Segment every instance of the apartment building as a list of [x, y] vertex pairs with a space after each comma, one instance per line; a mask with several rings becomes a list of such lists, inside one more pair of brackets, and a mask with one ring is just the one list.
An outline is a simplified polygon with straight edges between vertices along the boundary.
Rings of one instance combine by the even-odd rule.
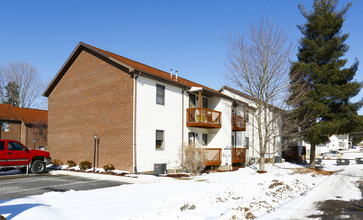
[[83, 160], [93, 160], [94, 156], [95, 133], [97, 137], [97, 142], [99, 165], [112, 164], [118, 169], [133, 172], [144, 172], [153, 171], [155, 163], [166, 163], [168, 168], [175, 168], [180, 166], [181, 161], [180, 156], [182, 148], [190, 143], [203, 147], [207, 156], [206, 166], [224, 166], [228, 168], [235, 164], [246, 163], [246, 146], [248, 150], [248, 157], [259, 156], [249, 147], [256, 143], [252, 131], [248, 131], [249, 123], [245, 122], [245, 112], [253, 111], [254, 107], [251, 100], [242, 105], [241, 100], [236, 102], [237, 93], [231, 95], [234, 91], [226, 87], [219, 91], [180, 77], [177, 72], [166, 72], [81, 42], [75, 49], [48, 87], [43, 95], [48, 97], [49, 147], [52, 157], [63, 161], [73, 160], [77, 163]]

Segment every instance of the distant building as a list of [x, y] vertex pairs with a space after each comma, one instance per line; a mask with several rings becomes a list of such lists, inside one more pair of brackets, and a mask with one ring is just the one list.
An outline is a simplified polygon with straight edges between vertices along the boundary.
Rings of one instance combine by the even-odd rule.
[[[316, 154], [319, 155], [319, 154], [331, 151], [346, 150], [347, 150], [351, 147], [351, 143], [349, 140], [349, 135], [347, 134], [335, 134], [329, 137], [329, 141], [327, 143], [318, 145], [316, 147]], [[306, 143], [303, 144], [307, 147], [307, 151], [310, 152], [311, 146], [310, 144]], [[307, 154], [310, 155], [310, 154], [311, 153]]]
[[7, 104], [0, 104], [0, 139], [7, 139], [16, 140], [24, 144], [25, 146], [33, 148], [34, 146], [34, 139], [35, 141], [35, 145], [37, 149], [44, 147], [45, 148], [48, 144], [42, 139], [40, 139], [33, 135], [34, 126], [38, 121], [42, 121], [47, 124], [48, 120], [48, 112], [45, 110], [41, 110], [26, 108], [15, 107], [11, 105]]

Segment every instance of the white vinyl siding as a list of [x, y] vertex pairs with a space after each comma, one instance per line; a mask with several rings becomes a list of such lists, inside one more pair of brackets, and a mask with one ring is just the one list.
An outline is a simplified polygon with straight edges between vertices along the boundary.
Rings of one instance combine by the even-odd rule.
[[[168, 84], [163, 84], [165, 87], [164, 105], [160, 105], [155, 102], [157, 94], [156, 90], [158, 85], [162, 84], [161, 82], [145, 77], [141, 76], [137, 78], [136, 123], [136, 160], [138, 172], [153, 171], [153, 167], [155, 163], [167, 163], [167, 168], [170, 164], [174, 164], [178, 160], [179, 150], [182, 140], [182, 89]], [[164, 150], [156, 150], [156, 130], [160, 130], [164, 131]]]

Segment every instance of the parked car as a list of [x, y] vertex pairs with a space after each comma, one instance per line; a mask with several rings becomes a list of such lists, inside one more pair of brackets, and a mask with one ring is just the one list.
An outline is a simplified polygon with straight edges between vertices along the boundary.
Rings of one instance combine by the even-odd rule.
[[343, 153], [341, 153], [338, 151], [328, 151], [330, 152], [326, 152], [321, 154], [323, 160], [324, 159], [341, 159], [343, 155]]
[[49, 152], [42, 150], [29, 149], [19, 142], [14, 140], [0, 140], [0, 168], [5, 167], [11, 167], [23, 169], [26, 168], [30, 168], [31, 172], [37, 174], [43, 173], [46, 169], [46, 165], [50, 163], [50, 156]]

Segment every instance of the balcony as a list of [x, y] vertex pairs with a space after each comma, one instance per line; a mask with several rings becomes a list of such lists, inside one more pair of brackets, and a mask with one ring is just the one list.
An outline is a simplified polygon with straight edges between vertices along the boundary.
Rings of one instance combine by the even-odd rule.
[[232, 160], [232, 164], [237, 163], [245, 163], [246, 161], [246, 148], [232, 148], [231, 151]]
[[187, 109], [187, 126], [190, 127], [213, 128], [221, 128], [221, 112], [212, 110], [210, 109], [199, 107], [195, 107], [197, 108], [191, 108]]
[[245, 120], [242, 116], [232, 115], [232, 130], [235, 131], [246, 131], [246, 125]]
[[217, 166], [221, 165], [221, 148], [204, 148], [203, 150], [205, 154], [205, 160], [206, 158], [205, 165], [206, 166]]

